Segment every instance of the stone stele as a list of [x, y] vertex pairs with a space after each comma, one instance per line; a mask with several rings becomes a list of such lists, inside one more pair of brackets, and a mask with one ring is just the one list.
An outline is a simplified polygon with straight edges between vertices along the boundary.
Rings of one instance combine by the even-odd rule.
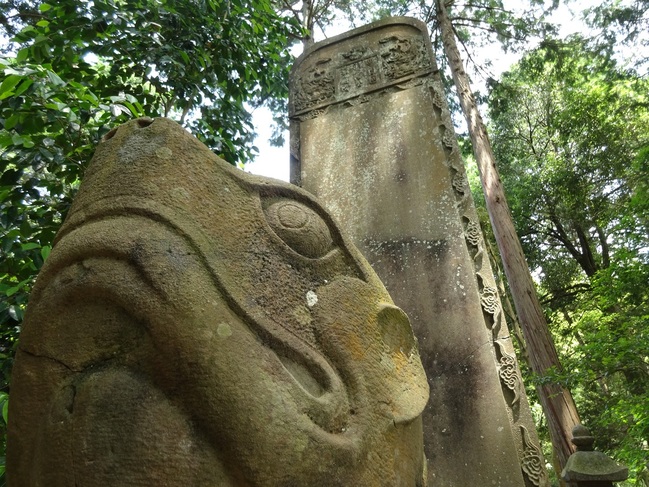
[[125, 124], [105, 136], [84, 177], [83, 183], [31, 295], [13, 374], [8, 441], [8, 477], [10, 486], [285, 486], [420, 486], [425, 482], [421, 413], [428, 399], [428, 387], [408, 318], [392, 301], [374, 272], [324, 209], [309, 194], [286, 183], [249, 175], [223, 162], [177, 124], [167, 119], [138, 119]]
[[428, 485], [432, 487], [535, 486], [547, 485], [547, 478], [534, 427], [482, 235], [425, 25], [413, 19], [393, 18], [361, 28], [312, 46], [295, 62], [290, 79], [292, 180], [315, 195], [339, 222], [379, 275], [397, 304], [410, 315], [432, 395], [423, 415], [425, 450], [428, 461]]

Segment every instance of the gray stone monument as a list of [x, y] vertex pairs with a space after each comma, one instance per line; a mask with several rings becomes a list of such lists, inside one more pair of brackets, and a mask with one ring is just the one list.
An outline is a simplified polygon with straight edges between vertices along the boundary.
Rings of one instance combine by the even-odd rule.
[[430, 385], [431, 396], [424, 413], [424, 437], [428, 468], [428, 485], [438, 487], [481, 486], [548, 486], [544, 463], [488, 259], [425, 25], [413, 19], [395, 18], [381, 21], [314, 45], [296, 61], [290, 80], [292, 180], [315, 195], [342, 225], [381, 278], [397, 303], [411, 318]]

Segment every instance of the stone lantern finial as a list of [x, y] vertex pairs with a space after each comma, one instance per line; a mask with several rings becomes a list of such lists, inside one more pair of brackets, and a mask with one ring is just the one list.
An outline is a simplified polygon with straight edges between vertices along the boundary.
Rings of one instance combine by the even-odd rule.
[[593, 451], [593, 445], [595, 438], [591, 435], [589, 430], [584, 426], [578, 423], [572, 430], [572, 437], [571, 442], [577, 447], [577, 451]]

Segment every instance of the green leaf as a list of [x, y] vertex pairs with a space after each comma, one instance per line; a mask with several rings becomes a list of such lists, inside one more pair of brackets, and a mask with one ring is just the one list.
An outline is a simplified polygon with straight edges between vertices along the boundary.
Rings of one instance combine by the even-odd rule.
[[34, 147], [35, 143], [33, 141], [30, 136], [26, 135], [24, 136], [23, 137], [22, 144], [24, 148], [30, 148]]
[[[17, 285], [19, 286], [14, 286], [9, 288], [5, 291], [5, 295], [8, 297], [10, 297], [17, 293], [18, 291], [22, 289], [23, 286], [21, 285]], [[10, 309], [10, 313], [11, 315], [11, 311]]]
[[2, 391], [0, 393], [0, 408], [2, 411], [2, 417], [4, 421], [6, 425], [8, 421], [8, 408], [9, 396], [6, 392]]
[[57, 74], [50, 70], [47, 70], [46, 73], [48, 78], [52, 84], [56, 86], [60, 86], [65, 85], [65, 83]]
[[39, 6], [39, 11], [41, 12], [45, 12], [49, 11], [52, 7], [52, 5], [45, 3], [41, 3]]
[[20, 119], [20, 114], [16, 113], [5, 120], [4, 127], [7, 130], [11, 130], [17, 124]]
[[50, 246], [46, 245], [41, 248], [41, 256], [44, 262], [47, 259], [50, 254], [52, 249]]
[[25, 78], [16, 89], [14, 93], [14, 96], [19, 96], [23, 94], [27, 89], [33, 85], [34, 81], [29, 78]]
[[136, 117], [142, 114], [142, 111], [139, 109], [132, 103], [128, 101], [124, 101], [124, 105], [128, 108], [132, 115]]
[[5, 423], [6, 425], [8, 422], [8, 414], [9, 398], [7, 397], [4, 401], [4, 403], [2, 407], [2, 416]]
[[2, 94], [10, 93], [17, 84], [23, 79], [22, 76], [15, 75], [11, 75], [6, 77], [0, 85], [0, 99], [7, 97]]
[[5, 148], [3, 147], [8, 147], [12, 142], [12, 136], [10, 133], [5, 130], [0, 130], [0, 147]]
[[23, 141], [23, 139], [19, 134], [15, 133], [13, 134], [12, 135], [12, 143], [15, 145], [22, 145]]
[[29, 242], [21, 245], [21, 249], [24, 251], [32, 250], [34, 249], [41, 248], [41, 245], [38, 243], [33, 242]]
[[16, 56], [16, 60], [18, 63], [22, 63], [28, 58], [30, 51], [30, 47], [26, 47], [19, 50]]

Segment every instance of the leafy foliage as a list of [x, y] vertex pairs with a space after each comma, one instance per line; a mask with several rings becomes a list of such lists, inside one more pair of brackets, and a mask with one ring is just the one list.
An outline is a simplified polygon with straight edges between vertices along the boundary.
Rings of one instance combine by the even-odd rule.
[[597, 31], [597, 36], [600, 43], [618, 48], [624, 46], [633, 48], [628, 53], [634, 64], [645, 67], [649, 59], [646, 54], [646, 50], [637, 49], [638, 46], [649, 47], [649, 0], [605, 0], [585, 10], [584, 15], [589, 25]]
[[324, 33], [326, 28], [331, 25], [344, 14], [351, 16], [351, 12], [354, 8], [354, 3], [350, 0], [273, 0], [276, 10], [290, 13], [295, 21], [303, 27], [303, 34], [301, 38], [304, 50], [315, 42], [315, 28], [317, 27]]
[[632, 72], [620, 70], [607, 54], [589, 48], [585, 40], [576, 37], [565, 42], [547, 41], [527, 56], [497, 83], [493, 83], [490, 99], [493, 141], [514, 218], [530, 265], [538, 274], [564, 372], [536, 379], [562, 382], [572, 389], [581, 415], [599, 441], [599, 448], [617, 457], [638, 474], [646, 463], [648, 431], [646, 390], [649, 386], [649, 242], [646, 219], [649, 133], [649, 82]]

